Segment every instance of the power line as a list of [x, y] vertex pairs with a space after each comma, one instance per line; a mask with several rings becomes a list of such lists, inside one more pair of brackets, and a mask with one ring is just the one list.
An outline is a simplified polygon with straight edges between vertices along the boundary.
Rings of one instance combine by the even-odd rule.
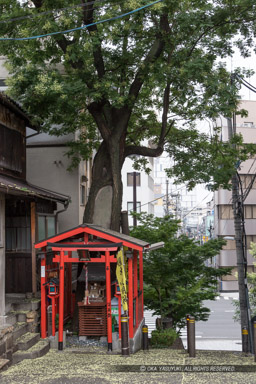
[[[249, 174], [250, 174], [250, 172], [256, 160], [256, 156], [254, 160], [252, 163], [248, 172], [246, 173]], [[254, 173], [254, 172], [253, 171], [253, 173]]]
[[158, 3], [164, 1], [162, 0], [156, 0], [154, 2], [138, 8], [134, 10], [125, 13], [114, 17], [105, 19], [92, 23], [83, 26], [70, 29], [62, 31], [58, 31], [45, 34], [38, 35], [26, 37], [18, 38], [8, 37], [10, 38], [0, 38], [0, 41], [20, 41], [31, 40], [46, 37], [55, 35], [60, 34], [66, 34], [74, 31], [81, 30], [82, 30], [91, 26], [101, 24], [107, 22], [116, 20], [135, 13], [152, 6]]
[[237, 74], [235, 72], [234, 76], [248, 89], [255, 93], [256, 93], [256, 87], [255, 87], [241, 77]]
[[[239, 79], [241, 81], [247, 84], [247, 87], [248, 86], [252, 88], [256, 91], [256, 87], [251, 84], [243, 78], [242, 77], [235, 73], [234, 75], [238, 78], [236, 79]], [[246, 86], [245, 84], [244, 85]]]
[[[141, 205], [141, 207], [149, 204], [153, 202], [168, 196], [171, 196], [173, 194], [173, 191], [167, 194], [165, 194], [155, 199]], [[187, 185], [185, 185], [183, 186], [178, 189], [174, 191], [175, 192], [187, 187]]]
[[187, 216], [193, 211], [200, 206], [203, 201], [207, 198], [209, 197], [209, 195], [213, 192], [208, 192], [210, 193], [206, 196], [205, 196], [203, 200], [194, 207], [186, 214], [183, 216], [183, 219]]

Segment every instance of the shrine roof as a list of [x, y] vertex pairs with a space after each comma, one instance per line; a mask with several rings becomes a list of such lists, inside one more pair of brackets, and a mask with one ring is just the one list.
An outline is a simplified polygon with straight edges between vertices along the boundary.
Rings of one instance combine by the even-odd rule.
[[53, 236], [49, 238], [43, 240], [35, 244], [35, 248], [37, 249], [48, 246], [48, 243], [58, 243], [60, 246], [62, 242], [68, 242], [72, 239], [78, 238], [81, 235], [85, 234], [89, 234], [97, 237], [101, 239], [109, 241], [113, 243], [119, 243], [121, 242], [123, 246], [127, 246], [129, 248], [139, 250], [143, 250], [149, 246], [149, 243], [125, 234], [102, 227], [98, 225], [84, 223], [84, 224], [78, 226], [69, 230]]

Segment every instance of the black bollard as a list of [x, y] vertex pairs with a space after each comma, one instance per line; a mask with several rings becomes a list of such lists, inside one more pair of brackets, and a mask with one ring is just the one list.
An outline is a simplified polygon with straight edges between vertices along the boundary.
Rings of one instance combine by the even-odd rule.
[[191, 316], [189, 318], [189, 357], [195, 357], [195, 318]]
[[[247, 347], [249, 342], [248, 329], [246, 327], [243, 327], [242, 330], [242, 346], [246, 346], [247, 344]], [[248, 351], [243, 349], [243, 351], [241, 351], [247, 353]]]
[[143, 341], [143, 350], [148, 350], [149, 348], [148, 333], [148, 326], [144, 325], [142, 329]]
[[187, 315], [186, 319], [187, 323], [187, 351], [189, 354], [189, 321], [190, 315]]
[[128, 331], [128, 317], [125, 315], [121, 315], [121, 347], [122, 355], [125, 356], [129, 356], [129, 348]]

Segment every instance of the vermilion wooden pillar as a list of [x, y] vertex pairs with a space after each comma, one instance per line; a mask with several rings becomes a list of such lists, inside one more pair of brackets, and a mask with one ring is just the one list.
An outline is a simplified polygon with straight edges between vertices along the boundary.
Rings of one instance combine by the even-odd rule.
[[[67, 297], [68, 309], [67, 311], [69, 316], [71, 315], [72, 311], [72, 305], [71, 301], [72, 291], [72, 263], [70, 262], [68, 262], [68, 272], [67, 281], [68, 285], [67, 292]], [[68, 253], [69, 258], [72, 258], [72, 253], [70, 250]]]
[[54, 296], [51, 297], [52, 305], [52, 336], [55, 336], [56, 330], [55, 322], [56, 318], [56, 304], [57, 306], [56, 302], [58, 297], [58, 295]]
[[105, 255], [105, 263], [106, 283], [106, 291], [107, 311], [107, 329], [108, 347], [108, 351], [112, 351], [112, 325], [111, 306], [111, 282], [110, 263], [110, 252], [106, 250]]
[[64, 312], [64, 251], [60, 251], [60, 255], [59, 272], [59, 320], [58, 339], [58, 348], [59, 350], [63, 350], [63, 332]]
[[137, 253], [136, 249], [133, 253], [134, 267], [134, 297], [136, 301], [136, 329], [138, 326], [138, 276], [137, 271], [138, 273], [137, 264]]
[[144, 302], [143, 285], [143, 251], [139, 251], [139, 274], [140, 284], [139, 288], [140, 288], [142, 299], [141, 298], [142, 312], [142, 316], [143, 318], [144, 310]]
[[133, 258], [131, 257], [129, 258], [128, 259], [128, 302], [129, 320], [129, 338], [133, 338]]
[[[46, 302], [47, 298], [46, 291], [46, 286], [44, 285], [46, 281], [46, 255], [45, 253], [40, 257], [42, 257], [41, 260], [41, 338], [44, 339], [47, 337], [47, 328], [46, 323], [47, 325], [46, 308]], [[41, 250], [45, 252], [46, 252], [46, 248], [45, 247]]]

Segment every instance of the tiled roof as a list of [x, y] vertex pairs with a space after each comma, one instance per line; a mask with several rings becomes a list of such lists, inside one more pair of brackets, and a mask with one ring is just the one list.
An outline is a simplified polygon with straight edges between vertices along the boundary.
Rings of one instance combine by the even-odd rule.
[[65, 205], [69, 203], [70, 197], [65, 195], [59, 194], [33, 185], [29, 183], [25, 180], [16, 179], [9, 176], [4, 175], [0, 175], [0, 191], [3, 191], [4, 193], [8, 193], [12, 195], [24, 195], [32, 197], [37, 197], [61, 203]]

